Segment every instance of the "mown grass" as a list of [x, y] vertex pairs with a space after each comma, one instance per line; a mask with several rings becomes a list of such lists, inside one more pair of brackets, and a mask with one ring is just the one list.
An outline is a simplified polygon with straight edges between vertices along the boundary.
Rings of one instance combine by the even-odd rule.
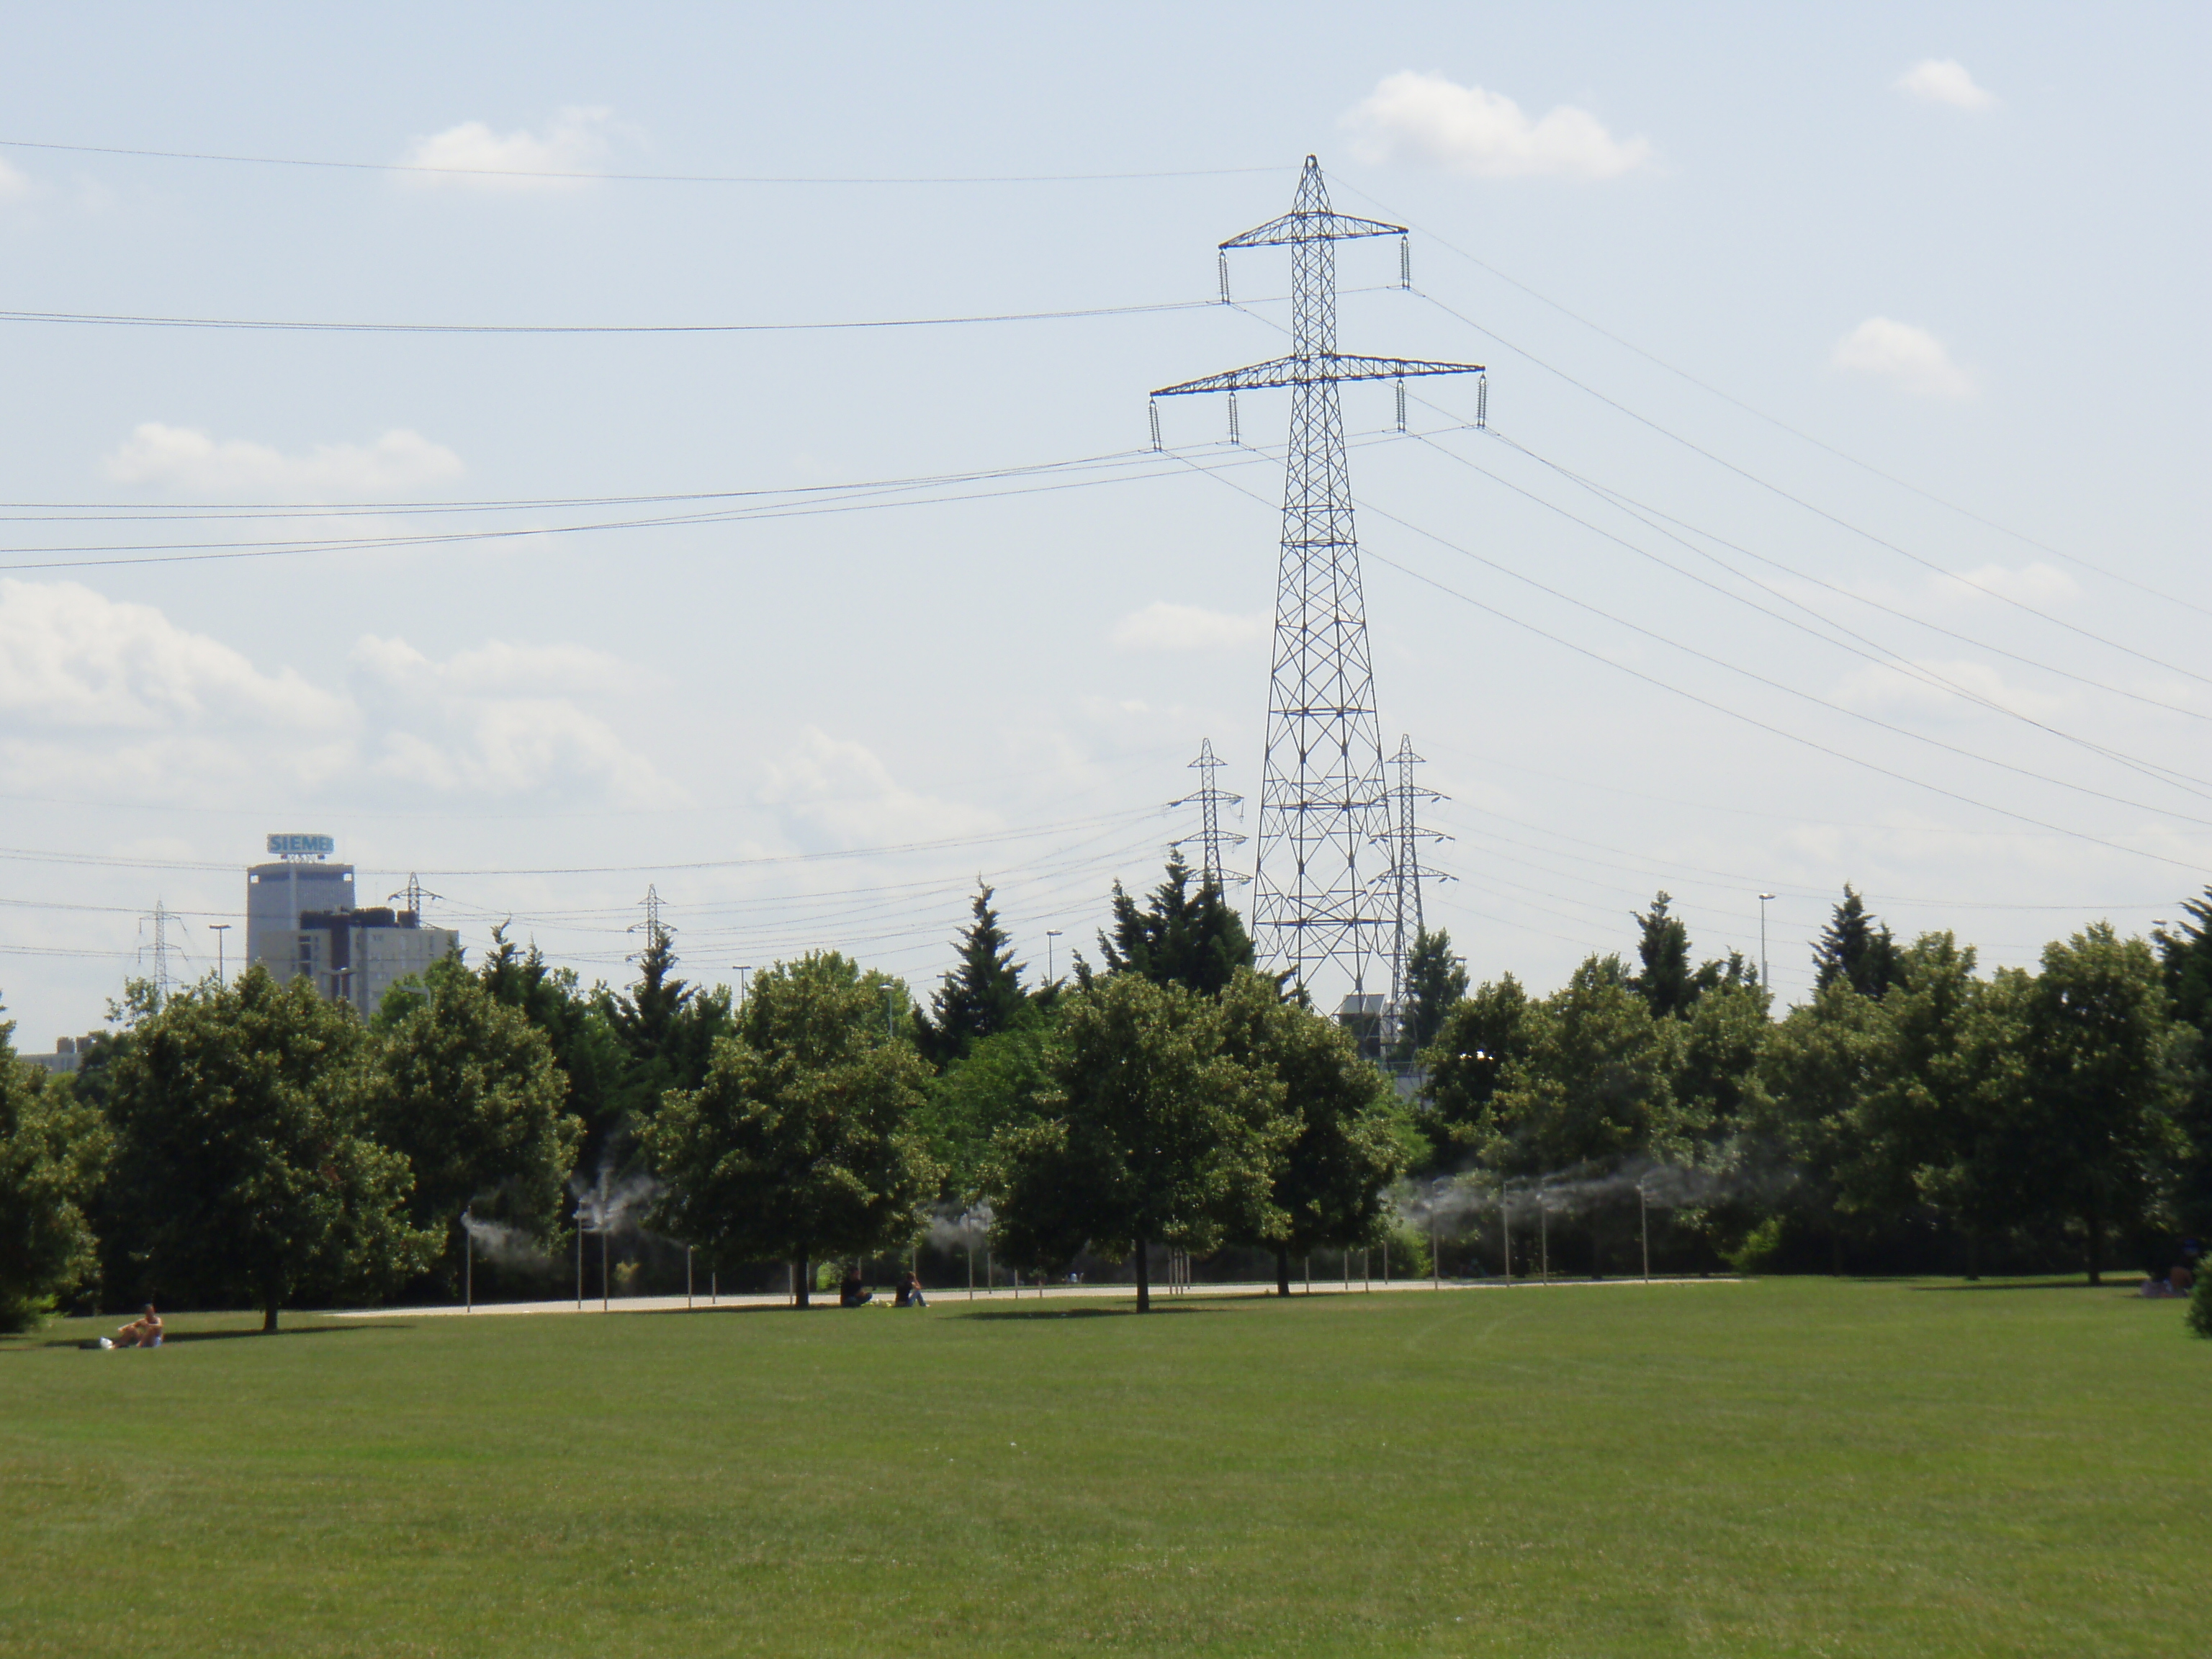
[[[1145, 1319], [1090, 1300], [858, 1311], [303, 1321], [276, 1337], [178, 1340], [157, 1353], [82, 1352], [74, 1326], [0, 1343], [0, 1650], [10, 1655], [1153, 1654], [2192, 1654], [2208, 1646], [2197, 1573], [2212, 1457], [2201, 1426], [2212, 1347], [2183, 1334], [2180, 1307], [2085, 1288], [1772, 1280], [1173, 1303]], [[246, 1328], [244, 1316], [177, 1319], [181, 1337]]]

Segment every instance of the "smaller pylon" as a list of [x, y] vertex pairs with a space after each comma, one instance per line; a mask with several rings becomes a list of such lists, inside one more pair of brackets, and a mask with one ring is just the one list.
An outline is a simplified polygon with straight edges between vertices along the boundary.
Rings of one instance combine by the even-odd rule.
[[1407, 982], [1410, 955], [1425, 927], [1421, 882], [1453, 879], [1447, 872], [1425, 868], [1419, 861], [1420, 843], [1451, 839], [1441, 831], [1421, 829], [1419, 821], [1419, 803], [1441, 801], [1449, 798], [1415, 782], [1413, 769], [1425, 761], [1413, 750], [1409, 735], [1402, 735], [1400, 749], [1389, 763], [1396, 774], [1390, 789], [1393, 823], [1387, 838], [1390, 861], [1381, 878], [1392, 906], [1394, 926], [1390, 994], [1386, 1013], [1386, 1042], [1395, 1046], [1401, 1008], [1409, 988]]
[[645, 920], [641, 923], [633, 925], [628, 931], [633, 933], [642, 930], [646, 933], [647, 951], [662, 945], [672, 934], [674, 930], [662, 921], [662, 904], [654, 885], [649, 884], [647, 893], [641, 903], [645, 911]]
[[1224, 804], [1241, 807], [1243, 797], [1221, 789], [1216, 775], [1224, 764], [1214, 753], [1209, 738], [1203, 739], [1200, 756], [1188, 764], [1202, 773], [1200, 790], [1170, 805], [1176, 807], [1195, 805], [1200, 808], [1200, 870], [1202, 881], [1210, 882], [1218, 891], [1225, 893], [1230, 883], [1247, 883], [1250, 878], [1227, 872], [1223, 848], [1243, 844], [1248, 838], [1239, 831], [1222, 830], [1219, 810]]
[[422, 886], [417, 874], [410, 872], [404, 889], [388, 896], [388, 902], [398, 903], [405, 913], [412, 915], [419, 925], [423, 915], [425, 902], [430, 898], [444, 896], [428, 892]]
[[153, 981], [158, 1006], [166, 1004], [169, 998], [172, 981], [169, 963], [169, 954], [172, 948], [167, 938], [167, 923], [169, 916], [163, 901], [159, 898], [150, 915], [141, 918], [142, 936], [145, 923], [152, 923], [153, 935], [150, 945], [141, 944], [138, 955], [142, 963], [150, 949], [154, 966]]

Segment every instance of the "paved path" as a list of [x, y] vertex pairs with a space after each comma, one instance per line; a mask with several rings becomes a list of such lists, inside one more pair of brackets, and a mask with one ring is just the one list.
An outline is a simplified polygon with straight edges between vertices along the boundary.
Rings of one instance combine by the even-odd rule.
[[[766, 1295], [620, 1297], [603, 1303], [598, 1298], [476, 1304], [472, 1310], [453, 1305], [333, 1310], [331, 1317], [355, 1318], [566, 1314], [654, 1313], [788, 1306], [787, 1294]], [[1468, 1281], [1401, 1280], [1364, 1285], [1354, 1280], [1348, 1292], [1341, 1281], [1317, 1281], [1310, 1289], [1316, 1295], [1478, 1291], [1537, 1291], [1579, 1288], [1679, 1286], [1739, 1283], [1733, 1275], [1706, 1278], [1613, 1278], [1603, 1279], [1515, 1280], [1510, 1287], [1495, 1279]], [[1134, 1298], [1133, 1285], [1111, 1284], [994, 1289], [937, 1288], [927, 1291], [933, 1306], [957, 1305], [974, 1302], [1083, 1298]], [[1155, 1299], [1165, 1304], [1184, 1297], [1264, 1297], [1273, 1294], [1273, 1285], [1263, 1283], [1199, 1284], [1180, 1292], [1153, 1286]], [[816, 1292], [813, 1306], [836, 1308], [836, 1291]], [[882, 1290], [871, 1307], [891, 1307], [890, 1291]], [[1307, 1286], [1294, 1281], [1293, 1294], [1305, 1294]]]

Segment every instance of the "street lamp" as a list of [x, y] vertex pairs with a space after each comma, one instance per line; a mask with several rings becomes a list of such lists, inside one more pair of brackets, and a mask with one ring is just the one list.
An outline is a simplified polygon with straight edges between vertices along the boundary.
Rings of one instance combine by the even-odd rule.
[[1761, 947], [1761, 985], [1772, 995], [1767, 956], [1766, 906], [1768, 902], [1777, 897], [1776, 893], [1762, 892], [1758, 896], [1760, 904]]
[[1046, 936], [1048, 942], [1048, 963], [1047, 983], [1051, 984], [1053, 978], [1053, 940], [1062, 935], [1064, 930], [1047, 930]]
[[741, 1008], [745, 1001], [747, 977], [751, 970], [750, 964], [733, 964], [732, 970], [739, 975], [739, 988], [738, 1001]]
[[222, 935], [231, 928], [232, 924], [209, 924], [209, 930], [217, 933], [218, 954], [218, 986], [224, 982], [224, 942]]

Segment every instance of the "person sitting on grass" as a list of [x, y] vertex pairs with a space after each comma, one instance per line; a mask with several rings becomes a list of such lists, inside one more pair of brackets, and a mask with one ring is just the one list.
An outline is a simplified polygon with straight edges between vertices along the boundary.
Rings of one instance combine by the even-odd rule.
[[872, 1300], [872, 1293], [864, 1286], [858, 1267], [849, 1267], [840, 1287], [840, 1308], [852, 1308], [865, 1305]]
[[910, 1271], [903, 1274], [897, 1287], [894, 1306], [900, 1308], [926, 1308], [927, 1304], [916, 1274]]
[[163, 1322], [154, 1304], [149, 1302], [138, 1319], [120, 1328], [114, 1340], [117, 1348], [152, 1348], [161, 1346], [164, 1329]]

